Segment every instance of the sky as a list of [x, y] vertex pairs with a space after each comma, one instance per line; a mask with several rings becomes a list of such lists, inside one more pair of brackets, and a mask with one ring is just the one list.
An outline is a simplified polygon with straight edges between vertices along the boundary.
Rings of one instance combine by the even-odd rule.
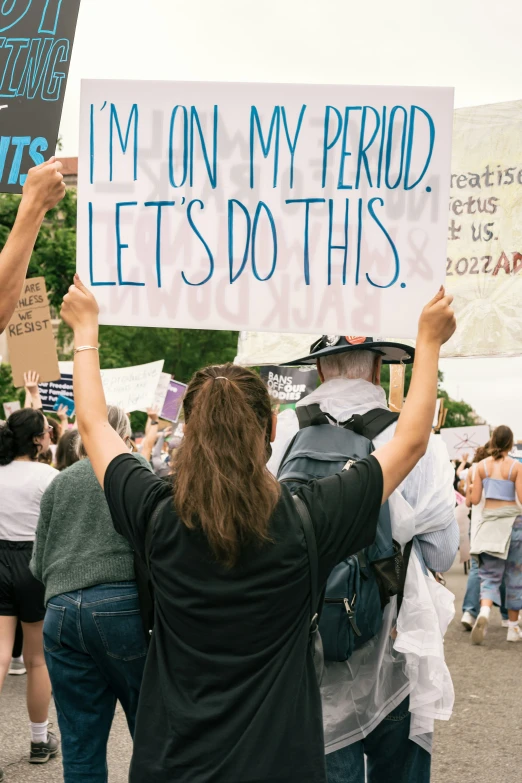
[[[455, 107], [522, 99], [520, 52], [520, 31], [522, 27], [522, 5], [519, 0], [503, 0], [492, 8], [491, 0], [377, 0], [366, 4], [340, 0], [214, 0], [82, 0], [61, 125], [63, 155], [78, 155], [80, 81], [87, 78], [238, 81], [455, 86]], [[516, 437], [522, 440], [522, 358], [454, 359], [442, 361], [446, 390], [457, 399], [466, 399], [491, 425], [506, 424], [514, 429]]]

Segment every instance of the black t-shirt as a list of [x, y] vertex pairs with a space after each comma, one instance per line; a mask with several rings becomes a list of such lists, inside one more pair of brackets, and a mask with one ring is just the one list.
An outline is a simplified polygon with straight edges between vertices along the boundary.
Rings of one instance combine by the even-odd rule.
[[[271, 544], [246, 546], [235, 568], [227, 569], [216, 561], [200, 529], [189, 530], [178, 518], [173, 505], [166, 505], [158, 518], [151, 548], [151, 575], [156, 597], [155, 626], [146, 664], [138, 712], [129, 783], [325, 783], [324, 748], [320, 694], [309, 649], [310, 595], [309, 561], [302, 527], [290, 492], [284, 486], [270, 524]], [[317, 537], [320, 589], [326, 581], [333, 566], [374, 541], [382, 494], [382, 471], [376, 458], [369, 456], [347, 471], [303, 486], [298, 492], [309, 508]], [[146, 527], [159, 500], [172, 491], [172, 486], [154, 475], [128, 453], [112, 460], [105, 475], [105, 492], [115, 526], [143, 556]]]

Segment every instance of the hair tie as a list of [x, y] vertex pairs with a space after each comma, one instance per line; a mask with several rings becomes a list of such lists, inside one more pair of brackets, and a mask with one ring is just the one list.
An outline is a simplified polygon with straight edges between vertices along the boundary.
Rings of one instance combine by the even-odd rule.
[[214, 376], [214, 380], [222, 379], [223, 380], [229, 381], [231, 380], [227, 377], [223, 376]]

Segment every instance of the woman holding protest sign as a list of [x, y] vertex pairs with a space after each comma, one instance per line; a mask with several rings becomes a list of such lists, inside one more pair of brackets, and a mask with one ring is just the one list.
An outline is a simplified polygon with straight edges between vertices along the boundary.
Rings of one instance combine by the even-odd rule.
[[46, 762], [58, 752], [58, 741], [48, 730], [48, 711], [51, 694], [51, 687], [44, 657], [43, 642], [43, 620], [45, 613], [43, 587], [31, 574], [29, 568], [42, 496], [48, 486], [58, 474], [52, 467], [38, 462], [39, 454], [48, 450], [50, 442], [50, 429], [45, 417], [40, 410], [24, 409], [13, 413], [0, 430], [0, 688], [10, 665], [18, 618], [21, 622], [23, 630], [23, 656], [27, 674], [27, 700], [31, 726], [31, 743], [30, 762], [35, 763]]
[[[207, 368], [195, 374], [184, 399], [185, 435], [176, 460], [173, 488], [146, 470], [128, 455], [125, 444], [108, 425], [98, 357], [98, 309], [95, 299], [77, 278], [65, 298], [61, 316], [75, 332], [75, 399], [79, 429], [99, 482], [103, 485], [115, 526], [149, 562], [156, 601], [156, 623], [147, 660], [137, 722], [130, 783], [226, 781], [230, 783], [326, 781], [320, 695], [309, 645], [310, 626], [315, 624], [313, 594], [323, 586], [333, 566], [373, 541], [380, 507], [425, 452], [435, 409], [439, 350], [456, 328], [450, 299], [442, 290], [424, 310], [419, 326], [416, 366], [409, 395], [392, 441], [348, 470], [302, 487], [297, 494], [306, 510], [301, 516], [290, 493], [265, 468], [276, 430], [267, 389], [257, 374], [236, 365]], [[306, 515], [313, 519], [318, 563], [304, 541], [312, 538]], [[317, 581], [310, 572], [318, 565]]]

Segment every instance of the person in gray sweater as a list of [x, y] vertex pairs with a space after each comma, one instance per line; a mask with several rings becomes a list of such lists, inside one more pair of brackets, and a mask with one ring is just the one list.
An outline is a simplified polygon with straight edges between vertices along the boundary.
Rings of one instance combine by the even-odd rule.
[[[61, 736], [65, 783], [107, 783], [106, 748], [117, 700], [122, 704], [132, 737], [147, 647], [141, 619], [134, 565], [134, 554], [129, 542], [115, 531], [105, 497], [80, 441], [77, 446], [81, 460], [59, 474], [43, 495], [31, 566], [34, 576], [44, 584], [46, 611], [43, 630], [45, 655], [53, 690]], [[114, 406], [108, 406], [108, 417], [110, 425], [129, 444], [131, 434], [130, 422], [124, 411]]]

